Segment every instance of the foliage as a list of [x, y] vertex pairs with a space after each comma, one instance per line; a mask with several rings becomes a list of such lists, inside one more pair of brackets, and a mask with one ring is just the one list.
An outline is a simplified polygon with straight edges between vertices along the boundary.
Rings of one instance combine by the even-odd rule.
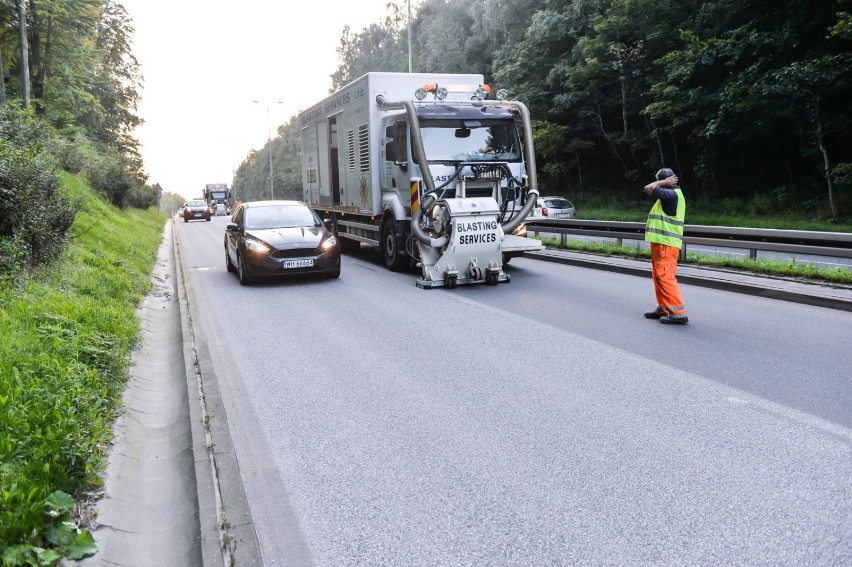
[[[695, 198], [771, 201], [779, 191], [810, 212], [840, 223], [848, 212], [849, 165], [852, 161], [850, 98], [852, 70], [850, 0], [781, 0], [774, 2], [671, 0], [423, 0], [412, 23], [414, 71], [481, 73], [495, 86], [504, 87], [527, 104], [534, 119], [540, 185], [551, 194], [609, 195], [627, 202], [660, 166], [673, 167]], [[407, 42], [399, 7], [390, 5], [391, 16], [355, 35], [347, 28], [339, 46], [340, 65], [333, 77], [334, 89], [369, 71], [407, 71], [407, 63], [399, 56]]]
[[71, 244], [56, 265], [41, 270], [17, 286], [11, 281], [0, 282], [0, 384], [0, 549], [4, 563], [21, 564], [52, 564], [56, 554], [70, 558], [91, 552], [91, 540], [70, 523], [71, 502], [57, 491], [77, 497], [97, 486], [104, 448], [112, 435], [112, 421], [119, 409], [128, 374], [129, 354], [138, 339], [139, 322], [134, 312], [142, 296], [150, 287], [149, 275], [155, 261], [164, 219], [159, 211], [116, 210], [78, 178], [63, 174], [64, 186], [81, 204], [73, 225]]
[[59, 257], [66, 244], [66, 234], [73, 223], [77, 204], [61, 190], [60, 183], [49, 155], [44, 151], [42, 142], [46, 135], [40, 123], [27, 114], [3, 106], [0, 110], [0, 205], [0, 277], [16, 274], [25, 269], [49, 262]]
[[242, 162], [235, 173], [233, 187], [234, 198], [244, 201], [270, 199], [269, 153], [272, 152], [275, 198], [302, 200], [302, 190], [300, 136], [297, 117], [292, 117], [290, 121], [278, 128], [276, 138], [264, 145], [261, 150], [253, 151]]
[[[124, 8], [113, 0], [41, 0], [25, 3], [28, 32], [29, 71], [32, 108], [52, 134], [46, 146], [65, 169], [74, 172], [88, 170], [90, 179], [99, 184], [114, 203], [145, 208], [151, 203], [152, 192], [145, 190], [146, 179], [138, 144], [131, 132], [142, 122], [135, 114], [139, 97], [138, 92], [141, 82], [138, 63], [131, 51], [132, 24]], [[0, 2], [0, 55], [3, 69], [10, 70], [6, 92], [9, 104], [20, 102], [24, 90], [21, 81], [20, 37], [17, 33], [17, 2]]]

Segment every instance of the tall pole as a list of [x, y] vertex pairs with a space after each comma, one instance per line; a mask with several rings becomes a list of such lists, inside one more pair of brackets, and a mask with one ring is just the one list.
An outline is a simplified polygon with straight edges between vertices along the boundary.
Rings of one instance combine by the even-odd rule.
[[[270, 196], [274, 201], [274, 191], [273, 168], [273, 162], [272, 153], [273, 147], [271, 135], [271, 117], [270, 113], [271, 109], [271, 105], [264, 105], [267, 111], [268, 135], [269, 157], [269, 166], [270, 188]], [[253, 103], [262, 104], [260, 101], [254, 99]], [[273, 104], [282, 104], [282, 101], [277, 101]]]
[[413, 74], [412, 65], [412, 56], [411, 33], [411, 2], [412, 1], [408, 0], [407, 7], [408, 5], [408, 22], [407, 26], [408, 48], [408, 72]]
[[274, 200], [274, 188], [273, 167], [273, 163], [272, 154], [273, 146], [271, 138], [271, 128], [270, 107], [267, 107], [268, 128], [269, 154], [269, 164], [270, 186], [271, 199]]

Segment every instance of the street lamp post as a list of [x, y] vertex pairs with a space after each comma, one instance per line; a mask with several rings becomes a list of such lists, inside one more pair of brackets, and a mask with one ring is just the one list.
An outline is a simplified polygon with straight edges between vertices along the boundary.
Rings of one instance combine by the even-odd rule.
[[[271, 106], [267, 105], [265, 107], [267, 111], [268, 132], [269, 152], [269, 166], [270, 188], [271, 199], [274, 200], [274, 189], [273, 166], [272, 151], [273, 147], [271, 141], [271, 121], [270, 114]], [[282, 104], [282, 101], [277, 101], [272, 104]], [[254, 103], [261, 104], [259, 100], [255, 100]]]

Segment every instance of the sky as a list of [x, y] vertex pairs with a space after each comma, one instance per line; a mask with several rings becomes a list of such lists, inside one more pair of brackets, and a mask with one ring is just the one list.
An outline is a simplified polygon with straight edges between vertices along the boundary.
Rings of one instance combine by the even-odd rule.
[[232, 183], [233, 173], [252, 149], [260, 149], [278, 126], [329, 94], [331, 76], [338, 68], [337, 49], [345, 24], [354, 34], [388, 16], [387, 0], [312, 0], [296, 3], [279, 0], [241, 0], [233, 3], [202, 0], [118, 0], [126, 9], [134, 28], [132, 52], [140, 64], [140, 73], [144, 78], [137, 114], [145, 123], [135, 131], [150, 185], [159, 183], [163, 190], [189, 198], [201, 196], [205, 183]]

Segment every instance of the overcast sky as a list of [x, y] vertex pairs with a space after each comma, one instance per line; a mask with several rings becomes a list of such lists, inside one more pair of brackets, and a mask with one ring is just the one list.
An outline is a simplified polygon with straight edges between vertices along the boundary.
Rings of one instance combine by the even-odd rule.
[[214, 2], [207, 0], [119, 0], [134, 23], [133, 52], [140, 64], [144, 81], [138, 114], [146, 123], [136, 131], [150, 184], [159, 183], [164, 190], [190, 198], [201, 195], [204, 184], [216, 182], [231, 184], [233, 172], [252, 148], [259, 149], [266, 142], [271, 121], [272, 130], [326, 95], [338, 63], [336, 50], [345, 24], [355, 33], [387, 16], [387, 0], [311, 0], [295, 3], [282, 0], [241, 0], [237, 2]]

